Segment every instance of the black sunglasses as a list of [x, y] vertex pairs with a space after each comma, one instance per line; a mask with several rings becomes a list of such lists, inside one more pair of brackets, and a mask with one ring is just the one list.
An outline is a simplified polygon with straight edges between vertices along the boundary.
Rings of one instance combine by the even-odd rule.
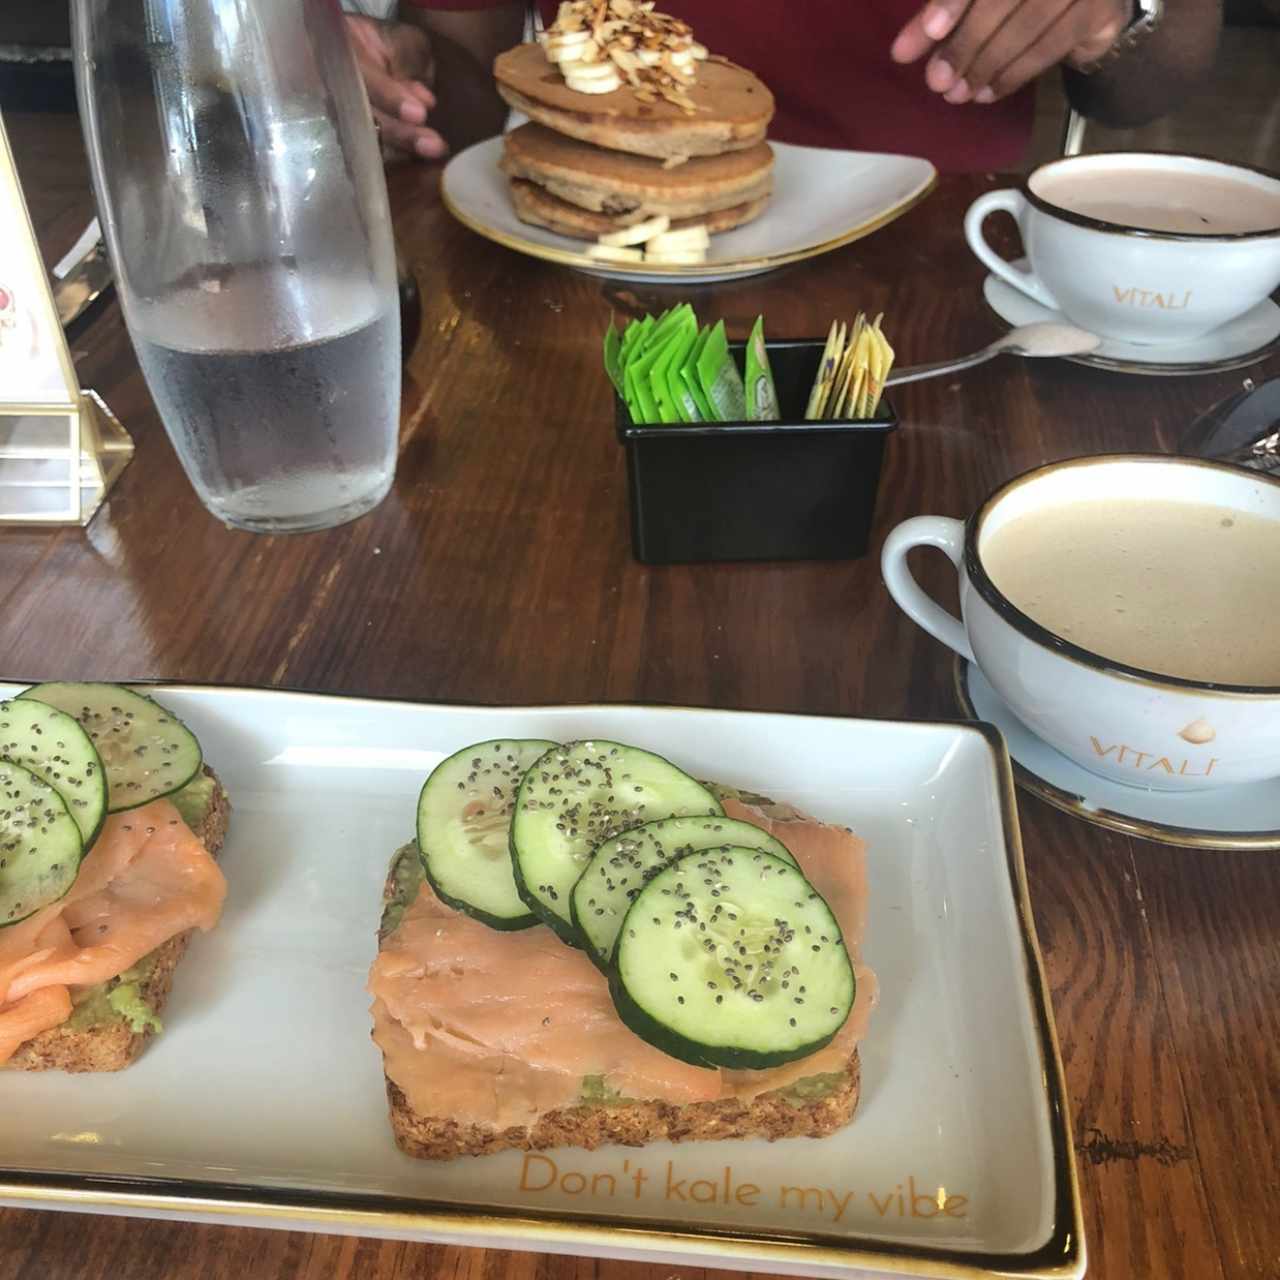
[[1258, 385], [1247, 378], [1242, 389], [1199, 415], [1182, 438], [1182, 453], [1219, 460], [1266, 472], [1280, 471], [1280, 378], [1272, 378]]

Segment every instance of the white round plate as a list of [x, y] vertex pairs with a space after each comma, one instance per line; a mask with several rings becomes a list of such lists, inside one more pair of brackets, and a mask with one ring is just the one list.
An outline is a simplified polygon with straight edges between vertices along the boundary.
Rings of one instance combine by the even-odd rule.
[[774, 192], [767, 210], [751, 224], [714, 236], [707, 262], [693, 266], [606, 265], [585, 255], [585, 243], [517, 220], [504, 176], [498, 166], [504, 141], [500, 137], [481, 141], [454, 157], [443, 172], [442, 194], [445, 205], [457, 219], [477, 233], [517, 251], [618, 281], [702, 283], [743, 278], [820, 254], [867, 235], [899, 217], [928, 194], [936, 183], [936, 170], [927, 160], [906, 156], [821, 149], [771, 143], [775, 154]]
[[1205, 849], [1244, 850], [1280, 850], [1280, 779], [1199, 792], [1176, 794], [1126, 786], [1089, 773], [1043, 741], [1015, 716], [973, 664], [957, 658], [954, 673], [956, 698], [967, 717], [995, 725], [1005, 737], [1018, 785], [1056, 807], [1096, 825], [1166, 844]]
[[[1120, 372], [1161, 376], [1217, 372], [1246, 367], [1264, 359], [1280, 346], [1280, 308], [1268, 298], [1244, 315], [1194, 341], [1153, 347], [1106, 338], [1093, 352], [1066, 358], [1084, 365]], [[1065, 322], [1063, 314], [1040, 304], [991, 273], [983, 282], [984, 297], [994, 312], [1011, 327], [1045, 321]], [[1025, 272], [1029, 265], [1024, 257], [1010, 264]]]

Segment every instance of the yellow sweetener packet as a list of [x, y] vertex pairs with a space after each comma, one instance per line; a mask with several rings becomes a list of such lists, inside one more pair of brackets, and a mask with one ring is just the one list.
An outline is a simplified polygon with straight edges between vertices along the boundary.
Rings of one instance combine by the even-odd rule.
[[826, 416], [830, 419], [840, 419], [848, 416], [849, 394], [853, 387], [855, 354], [865, 321], [864, 316], [860, 312], [849, 329], [847, 342], [838, 373], [833, 396], [828, 405]]
[[830, 396], [844, 348], [846, 327], [842, 322], [833, 320], [827, 339], [806, 409], [805, 420], [819, 420], [823, 418], [825, 408]]
[[893, 365], [895, 353], [885, 337], [881, 327], [882, 315], [877, 318], [872, 330], [872, 335], [876, 354], [878, 358], [875, 363], [876, 377], [875, 393], [870, 403], [868, 416], [874, 416], [878, 411], [886, 382]]
[[856, 419], [864, 418], [868, 384], [871, 374], [871, 363], [873, 344], [871, 325], [864, 324], [860, 332], [853, 359], [853, 381], [846, 407], [846, 416]]

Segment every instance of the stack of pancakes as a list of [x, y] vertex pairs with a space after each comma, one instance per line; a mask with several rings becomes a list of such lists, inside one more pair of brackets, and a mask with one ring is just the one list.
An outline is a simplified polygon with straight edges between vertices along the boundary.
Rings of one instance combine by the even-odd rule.
[[523, 44], [498, 56], [494, 72], [502, 98], [533, 121], [507, 134], [501, 166], [510, 179], [516, 214], [522, 221], [573, 237], [589, 240], [662, 214], [671, 218], [673, 227], [703, 224], [712, 233], [748, 223], [764, 210], [772, 187], [773, 154], [764, 137], [775, 107], [771, 93], [752, 73], [714, 57], [699, 65], [696, 82], [683, 89], [693, 111], [661, 97], [639, 96], [629, 83], [609, 93], [587, 94], [571, 89], [538, 44]]

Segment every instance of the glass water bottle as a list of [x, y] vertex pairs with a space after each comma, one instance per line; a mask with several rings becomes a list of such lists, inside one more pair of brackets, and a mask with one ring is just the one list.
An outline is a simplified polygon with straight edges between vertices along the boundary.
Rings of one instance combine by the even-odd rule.
[[208, 509], [227, 524], [257, 531], [299, 531], [330, 526], [366, 513], [386, 495], [394, 475], [400, 395], [400, 336], [394, 247], [383, 171], [368, 103], [336, 0], [73, 0], [73, 35], [80, 106], [101, 220], [115, 269], [121, 306], [146, 380], [182, 466]]

